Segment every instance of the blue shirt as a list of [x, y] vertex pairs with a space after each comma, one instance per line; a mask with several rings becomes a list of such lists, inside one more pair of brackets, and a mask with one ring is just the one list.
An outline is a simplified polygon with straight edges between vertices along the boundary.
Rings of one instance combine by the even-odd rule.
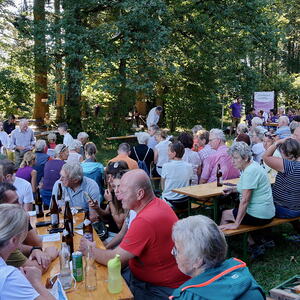
[[[84, 176], [81, 184], [79, 188], [75, 191], [68, 187], [66, 187], [62, 185], [63, 192], [65, 196], [66, 197], [70, 199], [70, 206], [73, 207], [79, 207], [84, 209], [87, 210], [89, 209], [88, 200], [84, 192], [88, 193], [91, 198], [95, 201], [98, 201], [99, 205], [102, 201], [102, 196], [100, 193], [99, 186], [94, 180]], [[57, 180], [54, 185], [52, 191], [52, 195], [57, 195], [58, 189], [58, 183], [61, 183], [61, 181]]]
[[278, 127], [278, 128], [275, 133], [275, 134], [279, 136], [280, 140], [281, 139], [291, 136], [291, 132], [289, 126], [280, 126], [282, 127]]
[[26, 150], [30, 150], [32, 149], [34, 144], [35, 144], [34, 134], [32, 130], [33, 129], [28, 128], [26, 131], [22, 131], [18, 128], [14, 130], [13, 130], [11, 134], [11, 136], [12, 148], [16, 148], [16, 146], [22, 146], [26, 148]]

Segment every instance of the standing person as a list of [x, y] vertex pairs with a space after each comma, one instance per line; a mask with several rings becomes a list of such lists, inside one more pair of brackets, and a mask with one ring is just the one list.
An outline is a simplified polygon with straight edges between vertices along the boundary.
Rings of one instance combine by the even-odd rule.
[[158, 143], [155, 147], [154, 154], [154, 164], [156, 164], [156, 173], [154, 177], [161, 176], [162, 168], [163, 164], [169, 161], [168, 152], [168, 147], [171, 141], [167, 140], [167, 135], [166, 131], [165, 131], [160, 130], [156, 132], [155, 137]]
[[3, 126], [4, 130], [7, 134], [11, 134], [12, 131], [15, 130], [16, 124], [15, 126], [16, 119], [14, 115], [9, 115], [8, 120], [4, 121]]
[[17, 170], [16, 175], [17, 177], [22, 178], [29, 182], [31, 185], [33, 193], [37, 192], [36, 191], [37, 183], [37, 172], [33, 167], [35, 163], [36, 156], [35, 155], [32, 151], [29, 151], [25, 153], [21, 164], [19, 169]]
[[82, 238], [80, 244], [80, 250], [85, 256], [89, 245], [96, 261], [107, 266], [107, 261], [119, 253], [121, 261], [124, 266], [128, 264], [130, 266], [124, 270], [123, 275], [127, 282], [136, 300], [167, 300], [168, 296], [172, 294], [173, 290], [179, 286], [189, 278], [179, 271], [174, 258], [171, 253], [174, 244], [171, 237], [172, 232], [172, 228], [178, 219], [170, 206], [164, 201], [155, 197], [149, 176], [142, 170], [132, 170], [124, 174], [121, 180], [118, 197], [122, 202], [122, 206], [124, 210], [132, 209], [137, 213], [120, 245], [112, 250], [107, 250], [96, 248], [94, 243]]
[[0, 154], [3, 154], [8, 156], [10, 152], [13, 154], [9, 149], [10, 149], [11, 145], [11, 141], [9, 136], [3, 129], [3, 123], [4, 122], [0, 121], [0, 144], [2, 145], [1, 148], [1, 152]]
[[15, 267], [9, 266], [5, 262], [12, 252], [16, 250], [24, 240], [27, 234], [28, 228], [28, 214], [19, 205], [11, 204], [0, 204], [0, 267], [1, 271], [0, 284], [0, 298], [7, 300], [31, 299], [34, 300], [56, 300], [47, 289], [46, 289], [41, 280], [41, 271], [35, 267], [24, 267], [22, 272]]
[[64, 136], [63, 140], [63, 144], [67, 146], [67, 147], [71, 146], [73, 142], [73, 138], [69, 132], [68, 131], [68, 124], [66, 123], [62, 123], [58, 124], [58, 131], [60, 135]]
[[[193, 177], [193, 165], [183, 160], [182, 158], [185, 152], [185, 149], [182, 143], [179, 141], [174, 143], [169, 144], [168, 154], [170, 161], [164, 164], [162, 168], [161, 180], [162, 194], [162, 198], [169, 202], [174, 208], [181, 209], [187, 208], [188, 204], [188, 198], [184, 195], [172, 192], [173, 189], [189, 186]], [[194, 152], [196, 155], [198, 153]], [[191, 143], [192, 146], [192, 140]]]
[[256, 117], [255, 109], [252, 107], [251, 109], [250, 107], [248, 114], [246, 116], [246, 120], [248, 124], [249, 128], [250, 127], [252, 126], [252, 120], [255, 116]]
[[21, 119], [19, 123], [19, 128], [16, 129], [12, 131], [11, 135], [12, 147], [15, 151], [15, 157], [16, 165], [19, 166], [22, 160], [25, 153], [33, 149], [35, 142], [34, 134], [32, 130], [28, 126], [29, 124], [27, 119]]
[[231, 113], [232, 123], [230, 129], [230, 135], [232, 135], [233, 129], [237, 127], [240, 122], [241, 116], [242, 105], [241, 104], [241, 98], [239, 97], [237, 97], [235, 102], [230, 105]]
[[163, 109], [161, 106], [157, 106], [157, 107], [152, 108], [149, 112], [146, 120], [147, 128], [150, 128], [151, 125], [157, 125], [159, 121], [161, 113], [162, 113]]

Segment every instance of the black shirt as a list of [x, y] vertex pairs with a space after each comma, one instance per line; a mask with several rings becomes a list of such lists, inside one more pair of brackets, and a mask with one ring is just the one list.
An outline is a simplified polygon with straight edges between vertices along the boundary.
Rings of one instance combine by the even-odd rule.
[[9, 134], [14, 130], [16, 126], [15, 123], [9, 123], [9, 120], [5, 120], [7, 121], [4, 121], [3, 126], [4, 131], [8, 134]]
[[[150, 166], [150, 165], [154, 160], [154, 154], [153, 150], [146, 145], [142, 144], [139, 144], [135, 146], [131, 149], [130, 159], [131, 158], [138, 162], [139, 159], [140, 161], [144, 160], [149, 172], [151, 171]], [[147, 152], [148, 151], [148, 153], [146, 157], [145, 156]], [[136, 151], [137, 156], [135, 155], [135, 151]], [[135, 150], [134, 152], [134, 148]], [[149, 151], [147, 150], [149, 149]], [[136, 157], [138, 156], [138, 158]]]

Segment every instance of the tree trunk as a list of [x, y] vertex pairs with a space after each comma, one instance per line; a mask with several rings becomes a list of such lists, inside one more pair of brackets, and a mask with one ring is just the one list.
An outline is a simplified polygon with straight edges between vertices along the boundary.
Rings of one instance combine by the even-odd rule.
[[46, 52], [45, 29], [45, 0], [34, 0], [34, 5], [33, 9], [34, 17], [34, 61], [35, 73], [34, 77], [35, 83], [35, 103], [34, 107], [33, 118], [40, 120], [42, 123], [45, 113], [49, 111], [49, 107], [47, 103], [48, 99], [47, 80], [47, 61]]

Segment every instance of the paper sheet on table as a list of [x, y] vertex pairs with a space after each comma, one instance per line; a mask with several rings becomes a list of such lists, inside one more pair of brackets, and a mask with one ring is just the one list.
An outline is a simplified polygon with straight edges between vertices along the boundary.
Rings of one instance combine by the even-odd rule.
[[36, 216], [36, 211], [28, 211], [29, 216]]
[[81, 229], [77, 230], [75, 230], [75, 234], [76, 233], [80, 235], [83, 235], [83, 230]]
[[43, 242], [49, 242], [60, 241], [60, 233], [53, 233], [55, 234], [50, 234], [40, 235], [41, 238]]

